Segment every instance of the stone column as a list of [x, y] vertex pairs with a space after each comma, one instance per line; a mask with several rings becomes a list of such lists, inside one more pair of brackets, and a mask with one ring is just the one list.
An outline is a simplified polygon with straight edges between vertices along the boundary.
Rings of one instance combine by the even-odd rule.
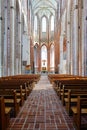
[[84, 74], [85, 75], [87, 75], [87, 0], [83, 0], [85, 1], [82, 3], [84, 3], [83, 7], [84, 7], [83, 17], [84, 23], [83, 21], [84, 29], [83, 27], [84, 32], [83, 30], [84, 34], [83, 32], [84, 36], [84, 39], [83, 37], [84, 41], [84, 43], [83, 41], [84, 45], [82, 43], [83, 47], [83, 53], [82, 54], [84, 58], [83, 57], [83, 61], [84, 65], [83, 66], [84, 70], [83, 68]]
[[67, 64], [66, 62], [67, 66], [66, 64], [67, 68], [66, 67], [67, 71], [66, 69], [68, 75], [69, 73], [70, 75], [70, 66], [71, 62], [70, 55], [70, 48], [71, 50], [70, 45], [70, 10], [71, 12], [70, 7], [70, 0], [68, 0], [68, 4], [67, 15]]
[[76, 76], [77, 74], [78, 76], [79, 71], [78, 68], [79, 70], [79, 65], [78, 56], [79, 52], [78, 54], [78, 43], [79, 45], [78, 40], [78, 1], [75, 1], [74, 10], [74, 29], [73, 27], [74, 32], [74, 36], [73, 45], [74, 43], [73, 52], [74, 57], [73, 64], [73, 68], [74, 66], [73, 71]]
[[38, 54], [38, 71], [41, 72], [41, 68], [42, 70], [41, 65], [41, 46], [40, 48], [41, 40], [41, 21], [39, 19], [38, 31], [39, 29], [38, 33], [39, 31], [39, 41]]
[[87, 1], [85, 0], [84, 1], [84, 75], [87, 75]]
[[[67, 66], [66, 64], [67, 68], [66, 67], [67, 71], [66, 69], [67, 73], [67, 74], [71, 74], [70, 69], [71, 62], [70, 57], [70, 41], [67, 41], [67, 64], [66, 62]], [[69, 39], [68, 38], [68, 40], [69, 40]]]
[[[19, 19], [18, 26], [18, 41], [19, 53], [18, 51], [19, 55], [19, 59], [18, 70], [18, 74], [21, 74], [22, 67], [22, 63], [20, 62], [22, 62], [22, 58], [21, 54], [22, 48], [21, 49], [22, 46], [21, 45], [21, 13], [19, 17], [20, 17]], [[28, 43], [27, 42], [27, 44], [28, 44]]]
[[63, 71], [63, 35], [61, 35], [60, 38], [60, 60], [59, 73], [61, 73], [62, 75]]
[[38, 27], [39, 31], [39, 44], [41, 44], [41, 21], [39, 19], [39, 29]]
[[1, 8], [2, 4], [1, 6], [2, 0], [0, 0], [0, 78], [2, 75], [2, 62], [1, 64], [2, 56], [2, 38], [1, 31], [2, 21]]
[[50, 47], [48, 45], [47, 52], [47, 71], [50, 72]]
[[86, 7], [87, 9], [87, 2], [85, 3], [84, 1], [83, 7], [84, 5], [84, 9], [82, 11], [82, 31], [81, 29], [82, 37], [82, 42], [81, 40], [82, 44], [82, 76], [86, 75], [85, 74], [84, 72], [85, 70], [85, 55], [84, 57], [85, 51], [85, 45], [86, 31], [86, 21], [87, 23], [86, 15], [85, 11], [86, 13], [85, 8]]
[[55, 12], [55, 19], [54, 23], [55, 21], [54, 26], [54, 61], [55, 73], [59, 73], [59, 66], [58, 68], [60, 61], [60, 53], [59, 55], [60, 51], [59, 47], [60, 45], [59, 46], [60, 42], [60, 40], [59, 42], [60, 36], [60, 27], [61, 27], [59, 22], [58, 21], [58, 12]]
[[41, 48], [39, 44], [38, 49], [38, 72], [41, 72]]
[[82, 0], [79, 0], [78, 3], [79, 7], [78, 8], [78, 43], [79, 43], [78, 47], [79, 51], [78, 50], [79, 55], [78, 59], [79, 57], [79, 75], [82, 75], [82, 42], [83, 44], [82, 39], [82, 11], [83, 5], [82, 4]]
[[27, 36], [27, 47], [28, 55], [28, 59], [27, 62], [29, 66], [30, 64], [30, 39], [28, 35]]
[[9, 54], [10, 52], [10, 75], [14, 75], [14, 36], [15, 22], [14, 24], [15, 20], [15, 14], [14, 16], [15, 8], [15, 0], [11, 0], [10, 3], [10, 19], [11, 17], [10, 22], [11, 22], [10, 29], [10, 46], [11, 46], [10, 50]]
[[3, 62], [4, 68], [3, 75], [6, 76], [8, 75], [8, 69], [7, 58], [8, 60], [7, 55], [7, 34], [8, 32], [7, 27], [8, 29], [7, 22], [7, 16], [8, 18], [7, 9], [7, 0], [5, 0], [5, 5], [4, 9], [5, 7], [4, 11], [5, 25], [4, 29], [5, 28], [4, 41], [4, 49]]
[[73, 5], [73, 1], [71, 1], [71, 11], [70, 15], [71, 13], [70, 17], [71, 21], [70, 22], [70, 36], [71, 34], [70, 39], [70, 74], [73, 74], [73, 56], [74, 58], [73, 53], [73, 45], [74, 47], [73, 41], [74, 43], [73, 38], [74, 40], [74, 34], [73, 36], [74, 32], [74, 28], [73, 30], [74, 26], [74, 11], [73, 7], [74, 9]]

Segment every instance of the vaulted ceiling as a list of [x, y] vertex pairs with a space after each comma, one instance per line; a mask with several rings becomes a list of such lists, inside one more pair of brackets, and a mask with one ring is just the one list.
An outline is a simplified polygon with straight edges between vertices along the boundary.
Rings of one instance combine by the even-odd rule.
[[44, 15], [46, 15], [48, 17], [51, 15], [55, 15], [55, 12], [57, 8], [57, 4], [58, 0], [31, 0], [33, 12], [34, 12], [34, 15], [38, 14], [40, 18], [41, 17]]

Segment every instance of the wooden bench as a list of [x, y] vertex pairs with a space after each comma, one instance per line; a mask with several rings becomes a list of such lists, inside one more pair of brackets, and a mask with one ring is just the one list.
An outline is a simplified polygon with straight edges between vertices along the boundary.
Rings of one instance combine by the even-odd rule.
[[[81, 130], [82, 128], [84, 130], [84, 125], [81, 124], [81, 122], [82, 116], [87, 115], [87, 98], [81, 98], [79, 95], [77, 101], [77, 106], [71, 107], [73, 114], [73, 121], [77, 130]], [[87, 123], [86, 121], [86, 125], [87, 126]], [[87, 129], [87, 127], [86, 126], [86, 129]]]
[[11, 81], [6, 81], [0, 82], [0, 89], [6, 90], [4, 89], [8, 89], [12, 90], [10, 89], [14, 90], [12, 89], [16, 90], [17, 94], [17, 96], [20, 100], [21, 98], [21, 102], [20, 105], [22, 106], [24, 102], [24, 99], [26, 99], [28, 95], [27, 94], [26, 86], [25, 86], [24, 90], [21, 84], [20, 86], [20, 83], [15, 80], [16, 81], [9, 80]]
[[57, 92], [61, 100], [61, 92], [63, 91], [63, 87], [66, 86], [83, 86], [81, 85], [86, 86], [87, 84], [87, 80], [81, 80], [71, 79], [73, 80], [69, 79], [68, 80], [64, 80], [60, 81], [58, 88], [58, 91]]
[[66, 98], [64, 98], [65, 104], [66, 109], [69, 115], [71, 115], [72, 114], [71, 107], [76, 105], [77, 103], [77, 97], [79, 96], [83, 97], [87, 97], [87, 89], [69, 89], [68, 92], [68, 94]]
[[[69, 75], [69, 74], [50, 74], [48, 75], [48, 78], [52, 84], [53, 83], [54, 86], [59, 86], [59, 83], [63, 84], [70, 83], [70, 82], [80, 82], [81, 81], [82, 82], [83, 81], [84, 82], [86, 81], [87, 84], [87, 76]], [[82, 81], [81, 80], [82, 80]], [[68, 82], [67, 82], [68, 81]]]
[[53, 81], [64, 80], [65, 80], [69, 78], [70, 79], [74, 79], [83, 80], [87, 80], [87, 76], [82, 76], [76, 75], [62, 74], [48, 74], [48, 78], [52, 84]]
[[[53, 87], [59, 96], [60, 92], [60, 88], [61, 89], [63, 85], [74, 83], [77, 83], [82, 82], [80, 83], [85, 82], [86, 82], [87, 85], [87, 77], [84, 78], [84, 80], [82, 76], [75, 75], [61, 74], [50, 74], [49, 73], [48, 78], [53, 85]], [[81, 82], [81, 80], [82, 80], [82, 81]]]
[[[32, 90], [34, 86], [34, 81], [37, 82], [38, 82], [38, 81], [40, 77], [40, 75], [34, 75], [36, 74], [32, 75], [23, 75], [9, 76], [0, 78], [0, 89], [16, 89], [17, 93], [17, 97], [21, 98], [21, 105], [22, 105], [24, 101], [23, 98], [26, 99], [27, 99], [27, 97]], [[19, 92], [20, 90], [20, 94]]]
[[[36, 74], [32, 75], [33, 74], [30, 75], [23, 75], [9, 76], [0, 78], [0, 84], [2, 84], [2, 82], [6, 82], [6, 83], [10, 82], [14, 82], [11, 84], [15, 84], [20, 86], [21, 84], [22, 86], [22, 88], [23, 92], [25, 91], [26, 93], [26, 98], [32, 90], [36, 81], [37, 83], [40, 78], [40, 75], [34, 75]], [[25, 83], [27, 88], [26, 88], [26, 92], [25, 90], [23, 90], [24, 89], [25, 89]]]
[[18, 113], [20, 108], [20, 104], [21, 100], [19, 99], [17, 99], [17, 95], [16, 90], [3, 90], [5, 91], [1, 90], [0, 91], [0, 96], [3, 96], [4, 98], [4, 102], [6, 107], [11, 107], [13, 111], [13, 116], [16, 117]]
[[1, 96], [0, 99], [0, 130], [6, 130], [9, 124], [10, 118], [11, 107], [6, 107], [4, 101], [4, 97]]
[[64, 85], [62, 89], [61, 95], [61, 99], [64, 106], [65, 105], [64, 98], [66, 98], [68, 94], [68, 90], [71, 89], [78, 89], [76, 90], [83, 89], [81, 90], [86, 89], [87, 89], [87, 85], [82, 84], [84, 85], [80, 84], [76, 85], [78, 84], [75, 85], [75, 84], [72, 85], [66, 86]]
[[[73, 75], [65, 74], [50, 74], [49, 73], [48, 78], [51, 84], [52, 83], [54, 82], [54, 83], [58, 83], [60, 79], [61, 80], [65, 80], [69, 78], [69, 79], [73, 79], [71, 78], [76, 79], [77, 76]], [[58, 82], [56, 82], [56, 81], [57, 81]]]
[[10, 76], [2, 77], [1, 79], [11, 80], [12, 79], [22, 79], [28, 81], [30, 80], [32, 82], [33, 81], [37, 83], [38, 82], [40, 78], [40, 74], [30, 74], [26, 75], [20, 75]]

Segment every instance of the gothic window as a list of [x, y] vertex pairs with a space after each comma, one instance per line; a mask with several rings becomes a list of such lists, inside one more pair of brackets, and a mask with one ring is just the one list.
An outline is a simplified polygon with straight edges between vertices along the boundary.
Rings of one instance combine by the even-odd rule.
[[43, 60], [46, 60], [47, 58], [47, 49], [45, 45], [43, 45], [41, 49], [41, 56]]
[[42, 20], [42, 32], [46, 32], [46, 17], [43, 17]]
[[54, 16], [51, 16], [51, 31], [54, 31]]
[[37, 33], [37, 16], [35, 16], [34, 25], [34, 32]]
[[44, 44], [41, 49], [41, 63], [42, 67], [47, 67], [47, 48]]

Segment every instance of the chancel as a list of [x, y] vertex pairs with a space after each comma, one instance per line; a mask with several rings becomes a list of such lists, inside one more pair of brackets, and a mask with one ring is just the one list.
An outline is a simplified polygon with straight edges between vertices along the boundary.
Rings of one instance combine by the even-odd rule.
[[0, 130], [87, 130], [87, 0], [0, 0]]

